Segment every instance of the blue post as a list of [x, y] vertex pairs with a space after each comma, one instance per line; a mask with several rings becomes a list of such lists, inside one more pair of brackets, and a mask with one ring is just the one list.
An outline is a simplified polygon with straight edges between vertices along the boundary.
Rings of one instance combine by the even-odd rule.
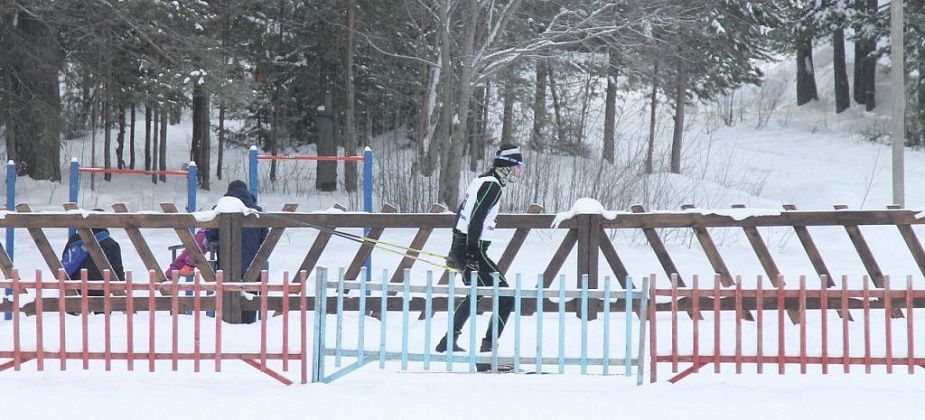
[[258, 197], [258, 169], [257, 162], [258, 150], [256, 146], [252, 146], [249, 150], [248, 159], [248, 181], [249, 189], [251, 193], [255, 198]]
[[335, 357], [335, 367], [341, 367], [342, 349], [343, 316], [344, 298], [344, 285], [345, 269], [340, 266], [338, 273], [338, 280], [336, 304]]
[[[477, 305], [478, 297], [477, 293], [478, 281], [478, 276], [477, 272], [473, 271], [470, 277], [470, 284], [469, 295], [470, 299], [469, 304], [469, 317], [470, 333], [469, 364], [470, 372], [476, 372], [476, 354], [478, 350], [476, 349], [477, 323]], [[448, 342], [448, 344], [448, 350], [450, 347]]]
[[432, 270], [428, 270], [426, 276], [425, 301], [425, 324], [423, 356], [423, 365], [425, 370], [430, 370], [430, 361], [431, 355], [430, 351], [431, 341], [431, 334], [432, 300], [433, 274]]
[[566, 279], [565, 275], [560, 275], [559, 284], [558, 321], [558, 373], [563, 374], [565, 370], [565, 299]]
[[536, 290], [536, 303], [537, 307], [536, 312], [536, 316], [537, 320], [536, 325], [536, 338], [535, 371], [537, 374], [542, 373], [542, 368], [543, 360], [542, 355], [543, 333], [543, 319], [544, 283], [542, 274], [538, 275]]
[[383, 269], [381, 282], [380, 313], [381, 324], [380, 335], [379, 358], [379, 367], [384, 369], [386, 358], [386, 348], [387, 326], [387, 319], [388, 309], [387, 305], [388, 297], [388, 271]]
[[449, 276], [448, 285], [447, 310], [447, 333], [446, 337], [447, 341], [447, 349], [445, 353], [447, 369], [448, 372], [453, 372], [453, 346], [450, 340], [455, 338], [454, 322], [455, 304], [455, 286], [456, 272], [450, 272]]
[[319, 357], [318, 366], [319, 364], [319, 379], [321, 382], [325, 382], [324, 371], [325, 373], [326, 343], [327, 298], [328, 278], [328, 269], [324, 267], [321, 271], [322, 277], [320, 291], [320, 295], [316, 297], [316, 304], [317, 310], [320, 314], [320, 326]]
[[408, 362], [409, 326], [410, 293], [410, 269], [405, 269], [403, 274], [402, 305], [402, 341], [401, 364], [401, 370], [407, 370]]
[[633, 281], [631, 277], [627, 276], [626, 282], [625, 301], [625, 376], [631, 376], [632, 356], [632, 311], [633, 291]]
[[[9, 159], [7, 169], [7, 201], [6, 203], [7, 211], [15, 211], [16, 171], [15, 162]], [[15, 241], [13, 228], [6, 228], [6, 253], [12, 262], [14, 258], [14, 241]], [[5, 320], [12, 320], [12, 312], [7, 312], [3, 315]], [[5, 294], [8, 296], [12, 295], [12, 289], [10, 288], [5, 289]]]
[[[15, 211], [16, 179], [16, 169], [14, 161], [10, 160], [7, 166], [7, 176], [6, 180], [7, 184], [7, 196], [6, 205], [7, 211], [11, 212]], [[6, 253], [12, 262], [14, 258], [14, 228], [6, 228]]]
[[361, 268], [360, 283], [360, 289], [358, 309], [358, 333], [357, 346], [358, 352], [357, 359], [359, 365], [363, 365], [365, 357], [365, 345], [364, 341], [365, 333], [364, 329], [365, 325], [367, 289], [366, 268]]
[[605, 276], [604, 283], [603, 310], [603, 327], [604, 331], [603, 340], [603, 375], [609, 375], [609, 360], [610, 362], [609, 354], [610, 332], [611, 290], [610, 276]]
[[580, 358], [581, 374], [587, 374], [587, 337], [588, 307], [588, 274], [583, 274], [581, 281], [581, 296], [580, 301], [581, 309], [581, 351]]
[[196, 211], [196, 204], [198, 185], [198, 167], [194, 161], [191, 161], [188, 166], [187, 183], [188, 193], [187, 212], [191, 213]]
[[521, 304], [522, 295], [521, 288], [522, 284], [521, 279], [521, 274], [517, 272], [515, 279], [514, 314], [514, 360], [513, 365], [515, 373], [520, 371], [520, 346], [521, 324], [521, 315], [522, 311]]
[[643, 381], [643, 369], [645, 357], [646, 333], [646, 323], [648, 311], [649, 297], [649, 277], [643, 277], [643, 282], [641, 291], [642, 295], [640, 306], [640, 311], [639, 346], [637, 358], [637, 385], [641, 385]]
[[[373, 184], [373, 162], [374, 156], [372, 151], [368, 146], [364, 150], [364, 169], [363, 173], [364, 179], [363, 183], [364, 187], [363, 196], [363, 204], [365, 212], [370, 213], [373, 211], [373, 200], [372, 196]], [[371, 253], [367, 258], [365, 264], [368, 273], [371, 273]], [[364, 227], [364, 236], [368, 235], [370, 230], [368, 227]]]
[[[70, 166], [69, 193], [69, 202], [77, 203], [78, 199], [79, 189], [79, 168], [80, 166], [76, 158], [72, 158]], [[76, 233], [76, 228], [68, 228], [68, 238]]]
[[325, 318], [322, 311], [324, 298], [323, 300], [326, 277], [326, 269], [320, 266], [316, 273], [315, 302], [313, 321], [314, 330], [312, 348], [312, 359], [311, 382], [316, 383], [321, 381], [323, 377], [323, 369], [322, 362], [324, 357], [323, 353], [324, 345], [324, 332], [322, 327]]

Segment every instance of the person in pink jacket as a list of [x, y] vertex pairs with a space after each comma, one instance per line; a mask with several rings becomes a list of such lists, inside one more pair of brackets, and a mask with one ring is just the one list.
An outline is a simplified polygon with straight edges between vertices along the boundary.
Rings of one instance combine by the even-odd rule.
[[[174, 271], [178, 271], [180, 276], [190, 276], [194, 274], [195, 265], [195, 261], [188, 249], [184, 249], [180, 255], [172, 262], [165, 272], [169, 279], [171, 277]], [[205, 253], [207, 248], [206, 243], [206, 237], [204, 228], [195, 232], [194, 238], [201, 252]]]

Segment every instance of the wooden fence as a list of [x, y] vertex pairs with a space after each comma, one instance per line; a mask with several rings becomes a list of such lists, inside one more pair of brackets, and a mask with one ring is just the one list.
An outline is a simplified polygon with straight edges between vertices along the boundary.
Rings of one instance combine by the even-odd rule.
[[[662, 229], [691, 229], [723, 288], [734, 285], [729, 267], [710, 233], [718, 228], [742, 230], [768, 278], [774, 286], [781, 273], [773, 256], [759, 231], [758, 227], [783, 227], [793, 229], [819, 277], [831, 278], [831, 274], [809, 231], [809, 227], [830, 226], [843, 227], [874, 286], [882, 289], [884, 275], [861, 231], [862, 226], [895, 226], [919, 269], [925, 274], [925, 253], [912, 227], [925, 221], [916, 217], [916, 211], [897, 209], [854, 211], [838, 206], [832, 211], [800, 211], [789, 205], [776, 214], [758, 214], [742, 218], [693, 210], [688, 205], [678, 212], [648, 213], [639, 205], [611, 220], [599, 214], [579, 214], [552, 227], [556, 215], [542, 214], [541, 206], [533, 205], [522, 214], [501, 214], [496, 229], [514, 231], [498, 262], [500, 270], [506, 272], [517, 257], [527, 236], [534, 230], [558, 229], [568, 231], [543, 269], [543, 277], [546, 287], [563, 269], [572, 270], [576, 280], [587, 274], [591, 290], [599, 287], [598, 265], [601, 254], [623, 288], [632, 267], [624, 261], [608, 235], [608, 231], [641, 230], [666, 275], [675, 275], [680, 272], [659, 234]], [[191, 214], [179, 212], [173, 203], [163, 203], [161, 214], [129, 212], [124, 204], [113, 204], [114, 213], [73, 212], [57, 213], [32, 213], [28, 205], [22, 203], [0, 220], [0, 228], [25, 228], [51, 272], [56, 273], [61, 267], [58, 254], [45, 236], [44, 229], [75, 228], [87, 245], [90, 256], [102, 270], [111, 267], [90, 229], [97, 227], [125, 230], [146, 271], [151, 270], [159, 282], [168, 281], [140, 229], [170, 229], [191, 253], [205, 282], [215, 282], [215, 272], [196, 245], [191, 228], [219, 228], [222, 269], [230, 281], [255, 281], [287, 229], [318, 229], [319, 233], [312, 244], [306, 246], [305, 255], [299, 264], [283, 268], [290, 272], [312, 271], [338, 228], [369, 228], [366, 240], [346, 266], [346, 278], [354, 281], [385, 229], [418, 229], [404, 257], [391, 273], [390, 282], [400, 283], [404, 269], [412, 268], [434, 229], [451, 229], [455, 216], [437, 204], [426, 214], [400, 214], [386, 204], [379, 213], [296, 213], [297, 204], [286, 204], [280, 212], [263, 212], [259, 216], [225, 213], [208, 220], [199, 220]], [[239, 267], [240, 236], [238, 227], [265, 227], [271, 230], [250, 267]], [[241, 309], [255, 309], [254, 303], [228, 296], [223, 319], [239, 323]], [[0, 269], [7, 278], [11, 278], [14, 264], [0, 251]], [[592, 319], [601, 311], [602, 301], [591, 299], [589, 312]], [[401, 310], [401, 301], [390, 297], [386, 305], [389, 310]], [[164, 311], [170, 307], [169, 297], [158, 297], [157, 308]], [[567, 257], [577, 250], [575, 267], [564, 267]], [[787, 300], [791, 320], [797, 321], [795, 302]], [[423, 311], [423, 300], [417, 299], [410, 302], [414, 311]], [[278, 296], [267, 303], [276, 311], [283, 306]], [[101, 310], [102, 301], [91, 297], [91, 310]], [[180, 297], [179, 303], [186, 311], [193, 302], [186, 297]], [[12, 304], [8, 299], [0, 304], [0, 311], [10, 312]], [[434, 311], [445, 310], [445, 302], [434, 300]], [[532, 314], [536, 309], [535, 304], [525, 304], [524, 314]], [[125, 308], [119, 297], [113, 297], [113, 307]], [[577, 302], [570, 302], [567, 310], [578, 314]], [[554, 309], [556, 304], [546, 299], [543, 309]], [[479, 306], [479, 311], [490, 310], [489, 302]], [[447, 275], [445, 271], [437, 284], [445, 284]], [[65, 209], [77, 209], [75, 204], [67, 203]], [[355, 308], [356, 302], [348, 302], [346, 308]], [[683, 287], [685, 279], [677, 277], [678, 284]], [[662, 303], [656, 310], [668, 309]], [[925, 303], [915, 298], [916, 306]]]

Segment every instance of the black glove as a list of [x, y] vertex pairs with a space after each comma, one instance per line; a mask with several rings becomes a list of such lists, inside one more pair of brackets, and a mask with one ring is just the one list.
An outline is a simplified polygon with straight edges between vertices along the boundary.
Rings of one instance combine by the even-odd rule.
[[463, 276], [463, 282], [467, 287], [469, 284], [470, 276], [472, 275], [472, 271], [478, 273], [479, 269], [479, 257], [472, 253], [466, 253], [466, 265]]

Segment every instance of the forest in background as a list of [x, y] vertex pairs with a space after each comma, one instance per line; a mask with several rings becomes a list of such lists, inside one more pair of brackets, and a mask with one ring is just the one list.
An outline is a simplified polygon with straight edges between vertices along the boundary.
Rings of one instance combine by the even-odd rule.
[[[687, 104], [725, 100], [736, 87], [762, 83], [761, 62], [796, 56], [797, 104], [818, 100], [812, 53], [814, 45], [830, 44], [834, 53], [835, 113], [848, 109], [853, 101], [875, 110], [877, 62], [889, 57], [889, 3], [875, 0], [762, 1], [514, 0], [173, 0], [1, 0], [0, 5], [0, 119], [7, 158], [15, 161], [20, 175], [40, 180], [60, 180], [62, 141], [100, 132], [104, 167], [166, 169], [166, 134], [188, 109], [194, 125], [189, 157], [199, 165], [200, 187], [208, 190], [213, 176], [221, 180], [223, 151], [232, 145], [258, 144], [266, 153], [277, 154], [311, 143], [320, 155], [355, 154], [375, 136], [399, 130], [406, 133], [415, 158], [400, 170], [430, 182], [436, 200], [455, 208], [461, 172], [474, 169], [497, 143], [517, 143], [534, 156], [576, 156], [601, 160], [596, 179], [627, 171], [614, 162], [618, 102], [631, 93], [647, 92], [650, 113], [642, 173], [664, 170], [680, 174]], [[925, 0], [905, 1], [907, 144], [925, 145]], [[672, 131], [669, 167], [659, 168], [652, 159], [659, 106], [670, 109]], [[337, 189], [336, 171], [318, 169], [317, 189]], [[357, 190], [357, 166], [347, 163], [340, 184], [348, 191]], [[604, 119], [592, 122], [586, 117], [594, 95], [602, 96]], [[601, 141], [588, 140], [589, 124], [603, 124]], [[499, 129], [489, 127], [489, 112], [501, 111]], [[144, 138], [136, 138], [135, 121], [144, 123]], [[520, 120], [514, 109], [525, 109], [530, 118]], [[845, 61], [850, 53], [855, 64], [850, 75]]]

